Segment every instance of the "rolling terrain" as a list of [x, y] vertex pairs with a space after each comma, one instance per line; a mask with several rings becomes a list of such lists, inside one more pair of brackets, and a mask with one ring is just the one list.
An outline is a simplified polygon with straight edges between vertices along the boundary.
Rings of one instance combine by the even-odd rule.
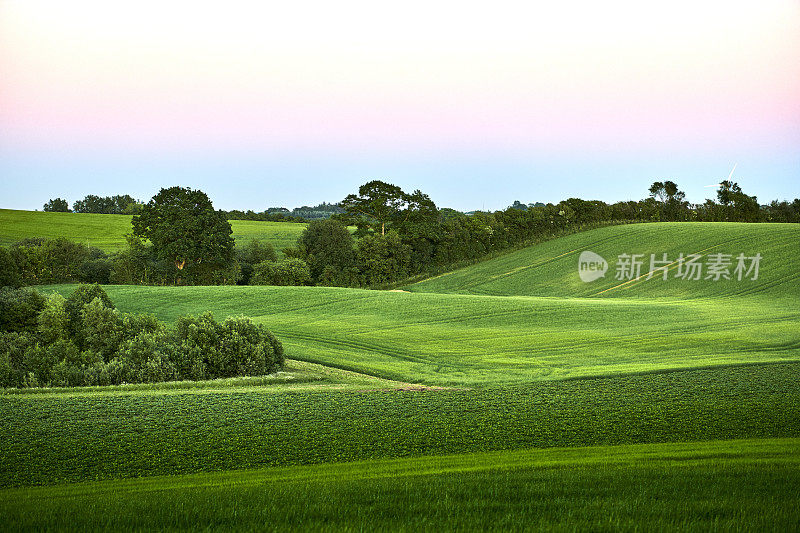
[[[104, 287], [121, 312], [151, 313], [166, 321], [211, 310], [217, 319], [244, 314], [269, 327], [286, 346], [287, 371], [272, 377], [102, 388], [4, 391], [0, 402], [0, 516], [12, 529], [68, 526], [95, 528], [398, 529], [633, 529], [645, 524], [654, 529], [790, 529], [800, 518], [794, 499], [798, 482], [800, 422], [800, 279], [794, 262], [800, 230], [796, 225], [689, 223], [616, 226], [563, 237], [408, 286], [404, 292], [317, 287]], [[617, 255], [700, 253], [762, 255], [758, 280], [683, 280], [672, 277], [678, 265], [668, 265], [668, 279], [643, 277], [628, 283], [614, 279]], [[605, 277], [586, 284], [578, 277], [578, 256], [589, 249], [610, 263]], [[43, 287], [67, 295], [74, 285]]]
[[[651, 298], [658, 297], [684, 299], [711, 298], [716, 299], [737, 296], [764, 296], [768, 298], [800, 298], [800, 272], [796, 260], [800, 238], [800, 224], [703, 223], [649, 223], [607, 227], [563, 237], [413, 284], [405, 289], [415, 292], [504, 296], [532, 296], [598, 298]], [[702, 254], [704, 265], [709, 259], [709, 254], [732, 254], [731, 279], [705, 279], [707, 273], [704, 269], [700, 280], [677, 278], [679, 254]], [[604, 278], [585, 284], [578, 275], [578, 263], [581, 252], [587, 250], [597, 253], [610, 264]], [[641, 278], [617, 280], [615, 265], [620, 254], [642, 254]], [[758, 279], [752, 280], [752, 274], [738, 281], [734, 273], [739, 253], [749, 257], [762, 254]], [[651, 279], [647, 279], [652, 253], [659, 262], [665, 252], [669, 261], [667, 279], [663, 280], [663, 271], [657, 271]]]
[[[125, 235], [131, 232], [131, 215], [43, 212], [0, 209], [0, 245], [7, 245], [25, 238], [35, 237], [54, 238], [62, 237], [102, 249], [106, 252], [114, 252], [122, 249], [126, 246]], [[241, 242], [257, 239], [271, 243], [279, 254], [282, 249], [296, 244], [297, 239], [305, 228], [305, 224], [278, 222], [244, 221], [230, 221], [234, 238]]]

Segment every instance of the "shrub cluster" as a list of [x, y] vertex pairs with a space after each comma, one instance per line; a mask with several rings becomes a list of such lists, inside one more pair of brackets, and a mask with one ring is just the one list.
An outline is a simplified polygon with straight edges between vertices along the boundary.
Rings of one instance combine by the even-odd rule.
[[13, 244], [7, 249], [0, 247], [0, 286], [18, 287], [22, 285], [28, 285], [70, 282], [97, 283], [107, 284], [110, 280], [112, 269], [112, 258], [99, 249], [61, 237], [56, 239], [34, 238], [24, 239]]
[[255, 324], [247, 317], [231, 317], [218, 324], [209, 312], [198, 317], [181, 316], [174, 327], [169, 327], [152, 316], [119, 313], [100, 285], [80, 285], [67, 299], [56, 293], [47, 298], [31, 289], [0, 288], [0, 385], [4, 387], [76, 386], [158, 382], [183, 379], [198, 380], [272, 373], [280, 369], [284, 361], [283, 345], [263, 326]]

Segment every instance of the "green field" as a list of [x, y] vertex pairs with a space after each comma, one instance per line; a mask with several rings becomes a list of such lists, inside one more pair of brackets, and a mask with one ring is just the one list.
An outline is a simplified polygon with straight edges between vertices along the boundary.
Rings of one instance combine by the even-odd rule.
[[[764, 296], [768, 298], [800, 299], [800, 270], [795, 262], [800, 240], [800, 224], [694, 223], [651, 223], [607, 227], [568, 236], [517, 251], [498, 258], [441, 275], [405, 288], [415, 292], [508, 296], [586, 297], [651, 299], [657, 297], [685, 299], [712, 298], [716, 300], [736, 296]], [[661, 260], [665, 252], [669, 260], [676, 261], [680, 254], [700, 253], [705, 255], [718, 253], [751, 256], [759, 253], [763, 256], [758, 280], [687, 280], [674, 278], [678, 264], [671, 264], [667, 281], [659, 271], [649, 281], [645, 276], [634, 282], [616, 280], [614, 266], [619, 254], [643, 254], [645, 263], [641, 271], [643, 275], [648, 272], [651, 253]], [[611, 266], [605, 277], [590, 283], [583, 283], [577, 274], [579, 256], [586, 249], [603, 256]]]
[[793, 531], [800, 519], [795, 499], [800, 481], [800, 439], [763, 439], [690, 443], [511, 451], [388, 460], [163, 477], [6, 490], [0, 499], [0, 512], [7, 530], [77, 529], [132, 530], [151, 529], [203, 530], [207, 529], [344, 531], [540, 530], [573, 531], [639, 530], [724, 531]]
[[[800, 307], [800, 274], [793, 262], [800, 236], [798, 225], [666, 223], [606, 227], [553, 240], [406, 287], [404, 292], [315, 287], [105, 287], [120, 311], [152, 313], [164, 321], [209, 310], [219, 319], [244, 313], [276, 332], [290, 360], [284, 373], [264, 378], [68, 390], [5, 391], [0, 397], [0, 500], [0, 517], [14, 529], [48, 526], [283, 529], [290, 528], [332, 529], [551, 528], [571, 530], [642, 529], [693, 529], [790, 530], [800, 519], [794, 499], [800, 486]], [[617, 254], [666, 254], [673, 259], [680, 253], [762, 254], [759, 280], [613, 280]], [[578, 256], [586, 249], [604, 256], [612, 267], [603, 279], [584, 284], [578, 277]], [[74, 285], [43, 287], [67, 295]]]
[[[120, 251], [125, 245], [125, 234], [131, 232], [131, 216], [98, 214], [42, 212], [0, 209], [0, 245], [7, 245], [25, 238], [35, 237], [54, 238], [63, 237], [99, 248], [107, 252]], [[231, 224], [234, 238], [241, 242], [255, 239], [270, 242], [279, 253], [284, 248], [296, 245], [297, 239], [305, 228], [305, 224], [277, 222], [243, 221], [233, 220]]]

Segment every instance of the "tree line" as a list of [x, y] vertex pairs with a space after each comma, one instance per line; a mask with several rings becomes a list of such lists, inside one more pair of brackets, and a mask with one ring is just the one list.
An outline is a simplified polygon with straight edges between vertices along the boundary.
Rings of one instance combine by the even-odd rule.
[[[71, 209], [68, 201], [59, 197], [51, 199], [42, 207], [45, 212], [65, 212], [107, 214], [138, 214], [144, 203], [128, 195], [100, 196], [89, 194], [81, 200], [74, 202]], [[324, 202], [315, 206], [302, 206], [290, 210], [284, 207], [272, 207], [261, 212], [236, 210], [222, 211], [227, 220], [243, 220], [305, 223], [311, 220], [324, 219], [344, 212], [343, 208], [338, 204]]]
[[43, 207], [44, 211], [49, 212], [66, 212], [85, 213], [108, 214], [134, 214], [138, 212], [142, 205], [140, 201], [135, 199], [129, 195], [100, 196], [89, 194], [81, 200], [74, 202], [71, 210], [67, 201], [61, 198], [50, 199]]
[[609, 204], [601, 201], [572, 198], [556, 203], [524, 204], [518, 201], [502, 211], [464, 213], [436, 206], [428, 195], [418, 190], [408, 193], [389, 183], [373, 179], [336, 204], [323, 204], [338, 210], [330, 217], [311, 221], [295, 246], [283, 250], [281, 259], [269, 243], [254, 241], [235, 246], [227, 212], [215, 210], [208, 196], [201, 191], [177, 187], [163, 189], [134, 215], [126, 249], [112, 256], [65, 239], [28, 239], [0, 252], [0, 284], [16, 285], [73, 281], [133, 284], [226, 284], [327, 285], [358, 287], [380, 287], [472, 262], [507, 249], [598, 226], [621, 223], [667, 221], [800, 222], [800, 199], [760, 205], [755, 197], [746, 194], [736, 182], [723, 181], [716, 192], [716, 199], [691, 205], [673, 181], [653, 182], [646, 199]]

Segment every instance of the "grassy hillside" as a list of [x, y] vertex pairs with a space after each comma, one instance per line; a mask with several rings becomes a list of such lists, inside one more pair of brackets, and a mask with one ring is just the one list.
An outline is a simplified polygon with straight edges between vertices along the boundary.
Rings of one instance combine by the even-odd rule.
[[[800, 269], [796, 264], [800, 240], [800, 224], [692, 223], [653, 223], [606, 227], [553, 240], [411, 285], [407, 290], [419, 292], [472, 294], [510, 296], [603, 297], [650, 298], [654, 297], [687, 298], [717, 298], [738, 295], [764, 295], [771, 299], [779, 297], [800, 298]], [[758, 280], [685, 280], [675, 278], [678, 266], [677, 262], [669, 266], [668, 280], [664, 280], [662, 271], [647, 281], [651, 253], [660, 261], [665, 252], [669, 261], [677, 261], [679, 254], [701, 253], [705, 263], [708, 254], [719, 253], [750, 256], [760, 253], [762, 257]], [[585, 249], [601, 255], [610, 265], [605, 277], [585, 284], [578, 275], [578, 258]], [[617, 280], [615, 265], [620, 254], [644, 254], [643, 278], [630, 282]]]
[[[119, 250], [125, 246], [124, 234], [131, 232], [131, 217], [127, 215], [88, 214], [80, 213], [58, 213], [0, 209], [0, 245], [7, 245], [24, 238], [35, 237], [55, 238], [62, 237], [91, 245], [109, 252]], [[271, 242], [277, 251], [289, 246], [294, 246], [299, 236], [305, 228], [305, 224], [278, 222], [240, 221], [231, 221], [234, 236], [239, 242], [255, 239]]]
[[0, 513], [6, 530], [78, 529], [251, 530], [338, 530], [359, 531], [526, 530], [571, 531], [626, 530], [681, 531], [792, 531], [800, 520], [795, 491], [800, 483], [800, 442], [797, 438], [672, 444], [660, 444], [482, 453], [241, 471], [4, 490], [0, 492]]
[[[600, 298], [595, 299], [512, 297], [410, 293], [315, 287], [165, 287], [109, 286], [105, 289], [121, 310], [148, 313], [170, 322], [182, 314], [198, 314], [210, 309], [218, 319], [241, 314], [251, 316], [274, 331], [285, 345], [287, 357], [332, 365], [402, 381], [434, 385], [479, 386], [494, 383], [516, 383], [537, 380], [752, 362], [800, 360], [800, 311], [793, 300], [779, 299], [766, 303], [762, 298], [744, 297], [724, 301], [708, 299], [689, 300]], [[61, 294], [68, 295], [75, 286], [57, 286]]]

